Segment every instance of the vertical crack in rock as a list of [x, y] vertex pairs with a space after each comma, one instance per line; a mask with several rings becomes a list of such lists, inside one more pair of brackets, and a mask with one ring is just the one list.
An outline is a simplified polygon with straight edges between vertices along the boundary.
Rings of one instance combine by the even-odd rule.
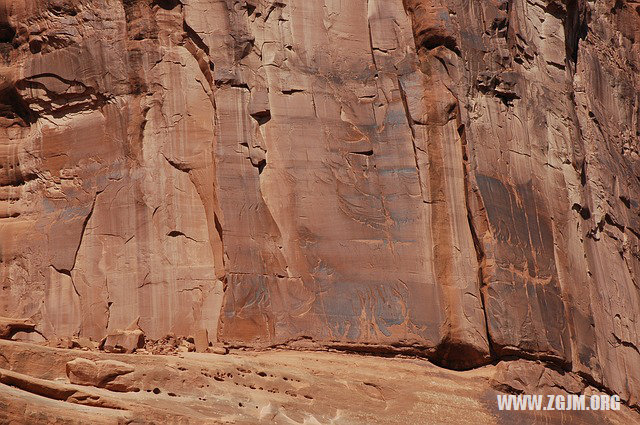
[[[486, 266], [486, 258], [482, 242], [479, 238], [475, 223], [475, 216], [471, 207], [471, 197], [473, 196], [472, 187], [470, 180], [470, 172], [469, 153], [467, 152], [466, 127], [464, 124], [459, 124], [458, 130], [461, 140], [463, 163], [465, 199], [465, 206], [467, 213], [468, 224], [471, 234], [478, 266], [478, 282], [480, 298], [485, 321], [485, 331], [488, 344], [489, 354], [490, 358], [495, 360], [496, 356], [488, 324], [488, 320], [485, 297], [486, 297], [485, 291], [486, 283], [484, 270]], [[481, 203], [480, 197], [476, 195], [476, 200]], [[485, 209], [481, 206], [480, 209]]]
[[92, 204], [88, 214], [83, 222], [81, 231], [80, 235], [80, 239], [77, 246], [75, 250], [74, 258], [72, 267], [69, 271], [69, 276], [75, 268], [77, 257], [83, 242], [87, 226], [93, 214], [95, 208], [98, 195], [104, 191], [102, 190], [97, 191], [93, 198]]
[[[216, 176], [216, 142], [215, 133], [217, 124], [215, 93], [217, 89], [213, 74], [216, 65], [210, 55], [210, 48], [200, 35], [188, 23], [184, 7], [181, 11], [182, 17], [182, 25], [186, 42], [185, 46], [198, 64], [201, 72], [207, 81], [208, 87], [203, 87], [209, 98], [213, 109], [212, 119], [214, 127], [214, 133], [211, 143], [211, 167], [205, 170], [178, 168], [188, 172], [191, 180], [196, 188], [205, 208], [207, 214], [211, 248], [213, 254], [215, 271], [218, 278], [223, 279], [226, 274], [223, 235], [223, 228], [221, 224], [221, 211], [217, 195], [218, 187]], [[206, 188], [208, 178], [206, 174], [211, 174], [211, 188]]]
[[415, 124], [409, 110], [406, 93], [401, 82], [400, 81], [398, 85], [408, 125], [411, 131], [412, 144], [415, 163], [416, 169], [418, 174], [418, 178], [421, 198], [424, 203], [432, 203], [428, 198], [424, 188], [421, 176], [425, 171], [421, 169], [420, 162], [418, 155], [418, 148], [416, 144], [416, 135]]
[[80, 238], [76, 247], [72, 265], [69, 270], [59, 269], [52, 265], [53, 268], [58, 272], [66, 275], [69, 277], [74, 291], [79, 298], [81, 298], [81, 295], [77, 288], [76, 284], [74, 281], [72, 273], [75, 270], [78, 254], [83, 243], [87, 226], [93, 214], [98, 196], [104, 190], [100, 190], [94, 195], [90, 210], [83, 222], [80, 233]]
[[[377, 71], [378, 71], [378, 67], [376, 63], [375, 53], [375, 49], [373, 39], [372, 31], [371, 26], [371, 22], [369, 18], [367, 18], [367, 27], [369, 39], [370, 50], [371, 54], [372, 62], [376, 70]], [[370, 7], [370, 0], [367, 0], [366, 7], [367, 13], [369, 13]]]
[[588, 32], [588, 9], [586, 4], [586, 0], [567, 0], [566, 8], [565, 27], [565, 41], [566, 55], [571, 74], [575, 73], [578, 61], [579, 45], [579, 41], [586, 39]]
[[58, 273], [68, 276], [71, 281], [73, 289], [76, 295], [80, 298], [80, 293], [79, 293], [75, 284], [70, 270], [61, 269], [57, 269], [55, 266], [51, 265], [52, 268]]

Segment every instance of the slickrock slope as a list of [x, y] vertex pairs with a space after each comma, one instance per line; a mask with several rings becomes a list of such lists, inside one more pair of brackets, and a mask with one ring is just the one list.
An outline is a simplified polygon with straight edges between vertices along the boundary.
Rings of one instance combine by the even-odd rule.
[[[292, 351], [275, 351], [259, 353], [239, 352], [224, 356], [212, 354], [186, 353], [180, 356], [118, 355], [46, 348], [23, 343], [0, 341], [0, 406], [12, 406], [0, 411], [0, 423], [44, 425], [59, 424], [373, 424], [526, 424], [539, 423], [628, 425], [637, 422], [638, 414], [623, 406], [620, 411], [534, 412], [498, 411], [496, 379], [503, 379], [511, 370], [504, 363], [463, 372], [457, 372], [439, 368], [423, 360], [378, 358], [336, 353], [303, 353]], [[547, 394], [559, 394], [565, 389], [550, 384], [561, 376], [555, 371], [542, 372], [532, 363], [524, 366], [533, 371], [523, 382], [536, 386]], [[78, 370], [86, 371], [96, 364], [111, 375], [107, 382], [78, 379]], [[580, 388], [579, 382], [560, 377], [565, 388]], [[586, 388], [586, 394], [598, 394], [591, 388]]]
[[[50, 344], [61, 338], [115, 339], [125, 331], [155, 341], [169, 334], [186, 337], [207, 332], [209, 340], [249, 351], [276, 347], [419, 356], [448, 369], [473, 369], [487, 365], [514, 364], [495, 381], [526, 381], [540, 370], [557, 372], [547, 381], [572, 393], [589, 386], [620, 395], [628, 406], [640, 408], [640, 2], [615, 0], [0, 0], [0, 337]], [[259, 357], [276, 368], [297, 356], [278, 352]], [[9, 363], [8, 381], [19, 382], [12, 372], [50, 379]], [[569, 377], [583, 384], [569, 391], [563, 380]], [[25, 394], [18, 410], [36, 403]], [[12, 345], [1, 344], [0, 360]]]

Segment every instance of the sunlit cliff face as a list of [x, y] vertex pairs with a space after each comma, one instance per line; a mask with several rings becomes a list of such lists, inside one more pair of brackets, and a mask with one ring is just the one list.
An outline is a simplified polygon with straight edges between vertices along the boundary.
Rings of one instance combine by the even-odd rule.
[[0, 216], [0, 316], [31, 317], [44, 337], [81, 335], [99, 340], [109, 332], [135, 325], [151, 339], [207, 329], [211, 339], [254, 348], [311, 340], [318, 345], [419, 353], [447, 366], [469, 368], [510, 356], [547, 359], [562, 367], [588, 373], [620, 394], [638, 394], [638, 377], [627, 378], [628, 364], [638, 364], [639, 198], [638, 119], [638, 18], [636, 3], [615, 1], [317, 0], [146, 0], [0, 1], [0, 114], [2, 118]]
[[[6, 37], [5, 101], [14, 135], [5, 139], [7, 163], [14, 164], [6, 183], [12, 195], [2, 229], [3, 314], [41, 318], [40, 332], [47, 335], [81, 334], [99, 339], [109, 330], [127, 327], [136, 318], [149, 337], [160, 337], [170, 331], [187, 334], [197, 327], [217, 334], [223, 276], [228, 286], [220, 328], [227, 339], [244, 344], [273, 344], [306, 335], [322, 340], [418, 344], [430, 352], [454, 345], [474, 363], [487, 361], [488, 348], [477, 278], [477, 265], [464, 202], [462, 150], [455, 101], [446, 86], [452, 82], [440, 59], [431, 58], [432, 76], [424, 76], [415, 51], [411, 20], [401, 2], [290, 2], [247, 7], [242, 2], [190, 1], [122, 1], [50, 2], [1, 3]], [[441, 32], [452, 31], [448, 12], [440, 7]], [[442, 45], [442, 62], [459, 63], [454, 51]]]
[[[90, 1], [0, 1], [0, 175], [0, 315], [40, 318], [43, 335], [81, 334], [99, 339], [109, 328], [124, 328], [135, 319], [151, 333], [155, 330], [186, 332], [195, 321], [215, 335], [221, 285], [216, 277], [209, 223], [215, 223], [210, 169], [212, 160], [213, 118], [211, 101], [205, 93], [193, 94], [194, 86], [201, 90], [200, 82], [186, 76], [180, 63], [181, 52], [162, 52], [176, 57], [171, 66], [156, 66], [163, 47], [173, 45], [172, 33], [180, 34], [181, 14], [142, 2], [115, 2], [112, 8], [99, 7]], [[173, 87], [169, 102], [147, 85], [148, 77], [156, 79], [157, 85]], [[162, 34], [150, 26], [154, 19], [143, 14], [160, 14], [167, 26]], [[169, 110], [204, 100], [188, 117]], [[142, 152], [142, 140], [146, 133], [149, 141]], [[141, 19], [126, 21], [127, 12]]]
[[[2, 54], [0, 73], [0, 241], [0, 279], [2, 283], [0, 307], [4, 314], [37, 317], [47, 311], [62, 309], [60, 320], [50, 322], [42, 329], [77, 332], [79, 310], [71, 295], [76, 292], [70, 279], [76, 263], [80, 238], [93, 206], [97, 191], [105, 190], [108, 180], [122, 178], [122, 165], [127, 161], [124, 149], [126, 138], [126, 98], [115, 98], [128, 85], [120, 67], [126, 47], [112, 38], [118, 31], [113, 15], [98, 16], [99, 11], [77, 9], [73, 4], [78, 2], [0, 1], [0, 50]], [[70, 24], [78, 19], [96, 23], [91, 32], [81, 33]], [[66, 304], [61, 300], [66, 297], [71, 301]], [[109, 49], [97, 48], [109, 44]]]

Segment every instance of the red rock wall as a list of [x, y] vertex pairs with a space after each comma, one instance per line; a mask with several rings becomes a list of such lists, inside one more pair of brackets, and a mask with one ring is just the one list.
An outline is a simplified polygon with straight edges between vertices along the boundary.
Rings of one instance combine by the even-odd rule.
[[78, 335], [97, 339], [136, 320], [150, 339], [172, 332], [185, 336], [205, 327], [213, 337], [233, 345], [263, 347], [303, 340], [355, 350], [417, 353], [447, 367], [468, 368], [510, 356], [539, 359], [580, 374], [637, 406], [640, 381], [639, 127], [640, 4], [631, 1], [439, 0], [155, 0], [4, 0], [0, 10], [0, 316], [29, 318], [38, 324], [32, 338]]

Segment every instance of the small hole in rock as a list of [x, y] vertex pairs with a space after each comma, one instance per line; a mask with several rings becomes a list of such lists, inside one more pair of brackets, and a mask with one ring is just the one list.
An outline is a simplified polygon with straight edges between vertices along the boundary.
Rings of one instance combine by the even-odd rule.
[[29, 43], [29, 48], [31, 53], [34, 54], [41, 52], [42, 48], [42, 42], [39, 40], [31, 40]]
[[163, 9], [167, 10], [171, 10], [175, 8], [178, 4], [180, 4], [179, 0], [156, 0], [155, 3], [156, 4]]
[[13, 27], [12, 27], [7, 23], [0, 23], [0, 43], [11, 43], [15, 37], [16, 33]]

